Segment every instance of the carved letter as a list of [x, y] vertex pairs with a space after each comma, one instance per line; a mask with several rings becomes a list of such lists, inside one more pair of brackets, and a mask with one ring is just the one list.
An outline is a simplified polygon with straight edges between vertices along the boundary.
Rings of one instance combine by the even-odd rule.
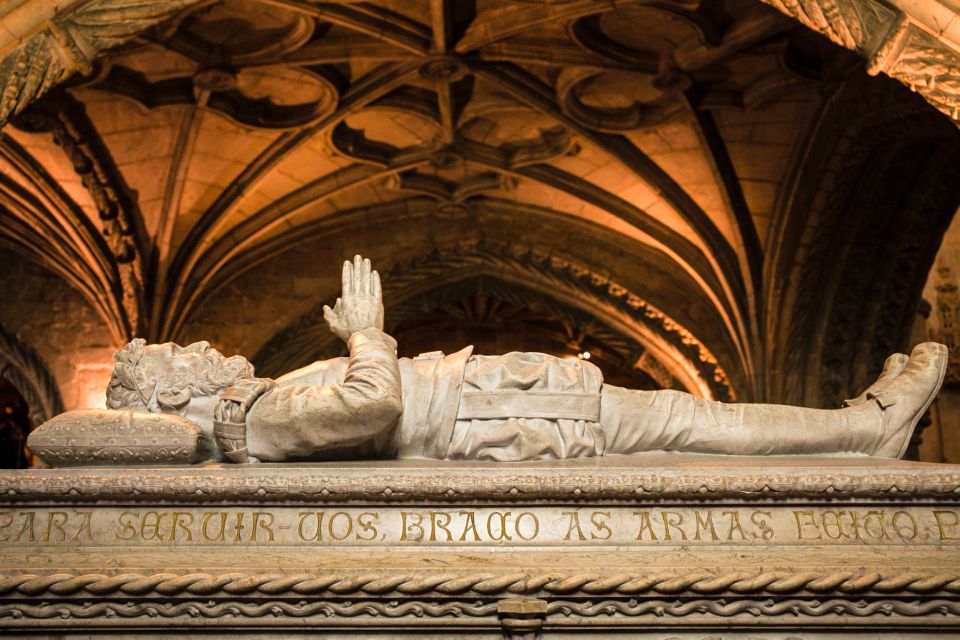
[[192, 541], [192, 533], [189, 527], [193, 526], [194, 518], [192, 514], [184, 512], [174, 512], [169, 539], [170, 543], [176, 541], [177, 530], [180, 529], [186, 534], [186, 541]]
[[648, 531], [652, 540], [658, 540], [653, 528], [650, 516], [649, 511], [634, 511], [633, 514], [641, 516], [641, 523], [635, 540], [642, 540], [645, 531]]
[[716, 541], [719, 540], [714, 524], [712, 511], [707, 511], [705, 519], [702, 515], [700, 511], [695, 511], [696, 521], [696, 530], [694, 540], [701, 540], [701, 531], [709, 531], [712, 540]]
[[163, 512], [150, 511], [145, 513], [142, 517], [140, 525], [140, 535], [142, 540], [149, 540], [153, 539], [162, 540], [160, 525], [163, 519], [167, 514]]
[[9, 535], [6, 530], [11, 526], [14, 520], [13, 512], [0, 512], [0, 534], [0, 541], [9, 541]]
[[80, 519], [80, 524], [76, 532], [73, 537], [73, 541], [80, 541], [81, 535], [85, 533], [88, 541], [92, 541], [93, 539], [91, 527], [91, 522], [92, 512], [74, 512]]
[[447, 526], [451, 523], [452, 516], [446, 512], [430, 511], [431, 526], [429, 540], [434, 543], [437, 539], [436, 534], [438, 528], [445, 533], [447, 541], [452, 541], [453, 537]]
[[[872, 510], [867, 512], [863, 522], [863, 530], [869, 535], [875, 539], [891, 539], [885, 528], [885, 520], [886, 512], [882, 510]], [[875, 533], [869, 529], [869, 524], [873, 518], [879, 527], [879, 531]]]
[[[904, 511], [896, 511], [892, 517], [892, 524], [894, 529], [899, 537], [904, 540], [912, 540], [917, 537], [918, 531], [917, 523], [916, 522], [912, 515]], [[909, 521], [910, 529], [909, 528], [910, 535], [908, 536], [904, 533], [904, 529], [898, 521], [898, 520], [904, 517]]]
[[[960, 517], [955, 511], [943, 511], [935, 510], [933, 513], [938, 526], [939, 534], [941, 540], [960, 540], [960, 537], [952, 536], [946, 531], [945, 527], [955, 527], [960, 521]], [[945, 522], [944, 519], [946, 517], [952, 518], [952, 522]]]
[[236, 512], [235, 536], [234, 539], [235, 542], [240, 542], [242, 533], [244, 529], [244, 520], [245, 512]]
[[64, 541], [66, 538], [66, 533], [64, 527], [68, 520], [68, 516], [66, 512], [50, 512], [48, 515], [46, 531], [44, 538], [44, 541], [51, 542], [51, 535], [55, 530], [57, 533], [60, 541]]
[[[829, 538], [836, 540], [843, 538], [849, 538], [850, 536], [844, 532], [841, 520], [843, 513], [836, 511], [828, 510], [821, 513], [821, 521], [823, 533]], [[833, 521], [828, 523], [828, 515]], [[835, 535], [831, 533], [831, 528], [835, 530]]]
[[[816, 524], [813, 511], [793, 511], [797, 526], [797, 534], [799, 540], [818, 540], [822, 539], [822, 535], [819, 533], [819, 529]], [[803, 527], [812, 526], [818, 531], [817, 537], [813, 538], [813, 537], [808, 538], [804, 536]], [[802, 516], [806, 520], [805, 522], [801, 520]]]
[[[765, 540], [771, 540], [774, 536], [774, 532], [767, 522], [764, 518], [772, 518], [772, 513], [768, 511], [756, 511], [751, 514], [751, 522], [760, 529], [760, 533], [759, 537]], [[753, 535], [755, 539], [759, 536], [755, 533]]]
[[[324, 516], [324, 512], [300, 512], [299, 514], [298, 534], [301, 540], [307, 540], [322, 541], [322, 523]], [[304, 525], [307, 520], [313, 514], [316, 525], [315, 533], [312, 537], [305, 535]]]
[[133, 540], [136, 536], [137, 530], [133, 524], [137, 519], [137, 514], [130, 512], [122, 512], [118, 518], [118, 523], [122, 528], [117, 531], [115, 535], [119, 540]]
[[[362, 512], [357, 518], [357, 522], [359, 526], [356, 536], [356, 540], [372, 541], [376, 539], [378, 531], [375, 525], [379, 520], [379, 512]], [[361, 536], [361, 532], [369, 533], [369, 536]]]
[[562, 516], [567, 516], [569, 520], [568, 524], [568, 528], [563, 540], [568, 542], [570, 539], [571, 533], [575, 530], [580, 541], [582, 541], [586, 539], [582, 531], [579, 520], [579, 511], [572, 511], [570, 512], [562, 512]]
[[860, 527], [859, 514], [856, 510], [851, 510], [848, 512], [851, 518], [851, 526], [853, 533], [854, 538], [859, 541], [862, 541], [863, 539], [860, 534]]
[[[539, 521], [536, 515], [530, 512], [521, 512], [516, 518], [514, 527], [516, 535], [522, 539], [528, 541], [536, 538], [539, 533], [540, 528]], [[533, 532], [529, 536], [525, 536], [522, 530], [522, 524], [524, 517], [528, 517], [532, 519]]]
[[34, 532], [34, 512], [20, 512], [19, 515], [23, 517], [23, 523], [14, 541], [19, 542], [24, 534], [28, 534], [28, 541], [35, 542], [36, 538]]
[[253, 522], [250, 537], [250, 542], [258, 542], [258, 534], [260, 529], [266, 531], [268, 537], [266, 541], [270, 542], [274, 542], [274, 534], [271, 527], [274, 521], [274, 516], [268, 512], [253, 512]]
[[741, 524], [738, 511], [726, 511], [722, 514], [730, 517], [730, 526], [727, 537], [727, 541], [732, 541], [734, 531], [738, 532], [742, 540], [746, 540], [747, 538]]
[[[686, 534], [680, 527], [683, 523], [683, 517], [681, 513], [669, 511], [662, 511], [661, 514], [664, 526], [664, 541], [671, 541], [671, 536], [670, 529], [675, 528], [680, 534], [682, 540], [687, 540]], [[677, 520], [674, 522], [670, 521], [671, 516], [676, 516]]]
[[471, 511], [460, 511], [459, 514], [464, 517], [465, 521], [464, 524], [464, 528], [459, 539], [461, 541], [466, 541], [466, 536], [468, 531], [472, 532], [474, 542], [479, 542], [480, 538], [478, 532], [475, 521], [475, 512]]
[[[411, 540], [414, 541], [420, 541], [424, 536], [424, 530], [421, 525], [423, 518], [422, 514], [414, 512], [410, 513], [403, 511], [401, 513], [401, 541]], [[416, 522], [407, 523], [408, 514], [411, 518], [416, 517]], [[415, 538], [412, 534], [408, 536], [408, 530], [412, 531], [416, 531]]]
[[[508, 524], [507, 521], [513, 512], [502, 512], [494, 511], [487, 517], [487, 529], [488, 537], [492, 540], [501, 540], [512, 541], [507, 529]], [[493, 532], [493, 522], [495, 518], [499, 518], [500, 521], [498, 534]]]
[[[353, 533], [353, 522], [350, 514], [341, 511], [341, 512], [334, 512], [328, 520], [327, 530], [330, 538], [339, 541], [345, 540], [347, 538]], [[346, 526], [341, 536], [337, 534], [336, 524], [339, 517], [345, 518]]]
[[611, 538], [612, 534], [612, 531], [608, 525], [607, 522], [612, 516], [610, 512], [594, 512], [591, 517], [591, 521], [597, 532], [591, 532], [591, 539], [607, 540]]
[[[228, 514], [227, 512], [205, 512], [202, 520], [201, 531], [202, 537], [207, 541], [225, 541], [226, 525]], [[219, 533], [211, 535], [208, 529], [209, 522], [219, 515]]]

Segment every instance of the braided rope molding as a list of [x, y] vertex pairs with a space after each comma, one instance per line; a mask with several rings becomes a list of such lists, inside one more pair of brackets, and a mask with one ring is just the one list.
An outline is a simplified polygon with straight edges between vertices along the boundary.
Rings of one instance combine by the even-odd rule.
[[619, 615], [630, 616], [684, 617], [695, 614], [708, 614], [723, 617], [729, 617], [744, 614], [756, 617], [780, 616], [784, 615], [818, 617], [834, 615], [839, 616], [867, 617], [881, 615], [886, 617], [894, 615], [914, 617], [935, 614], [950, 616], [960, 614], [960, 603], [950, 600], [910, 601], [906, 602], [886, 600], [872, 601], [853, 601], [834, 599], [823, 601], [788, 599], [789, 600], [743, 601], [726, 602], [722, 601], [697, 600], [679, 603], [670, 601], [625, 602], [621, 601], [581, 602], [554, 601], [549, 603], [547, 609], [548, 616], [561, 614], [565, 616], [590, 617]]
[[[224, 619], [232, 625], [243, 619], [253, 620], [267, 618], [270, 625], [282, 624], [285, 619], [318, 618], [327, 624], [336, 623], [336, 618], [355, 619], [359, 617], [386, 618], [485, 618], [496, 620], [497, 606], [496, 602], [424, 602], [420, 601], [388, 602], [369, 601], [355, 602], [282, 602], [251, 603], [242, 601], [208, 602], [181, 603], [43, 603], [38, 605], [19, 603], [0, 605], [0, 626], [16, 626], [16, 621], [53, 619], [58, 621], [148, 618], [173, 619], [182, 622]], [[552, 626], [577, 623], [577, 619], [603, 616], [632, 618], [644, 616], [684, 618], [697, 615], [730, 618], [738, 616], [763, 617], [782, 616], [818, 618], [832, 616], [849, 616], [859, 618], [882, 616], [885, 622], [892, 616], [914, 617], [938, 615], [946, 617], [960, 615], [960, 602], [942, 599], [915, 601], [880, 600], [876, 601], [831, 599], [823, 601], [798, 599], [757, 601], [749, 600], [726, 601], [700, 599], [681, 602], [662, 600], [641, 601], [553, 601], [548, 603], [546, 624]]]
[[0, 605], [0, 626], [4, 626], [5, 619], [53, 619], [138, 618], [136, 617], [194, 619], [288, 617], [295, 618], [317, 617], [322, 618], [353, 618], [361, 616], [394, 618], [409, 617], [427, 618], [497, 616], [497, 603], [466, 603], [452, 602], [436, 603], [415, 601], [411, 602], [303, 602], [293, 603], [278, 601], [263, 603], [235, 602], [145, 603], [96, 603], [12, 604]]
[[339, 503], [346, 500], [400, 503], [415, 501], [458, 502], [481, 501], [540, 503], [558, 499], [575, 502], [634, 500], [709, 501], [783, 498], [824, 500], [881, 499], [901, 501], [931, 499], [953, 504], [960, 500], [960, 473], [953, 471], [881, 471], [865, 469], [863, 473], [839, 473], [829, 468], [803, 468], [791, 473], [759, 474], [749, 467], [741, 470], [703, 468], [700, 472], [682, 472], [648, 463], [639, 474], [635, 465], [582, 470], [573, 465], [556, 467], [531, 465], [513, 469], [480, 465], [424, 468], [341, 468], [318, 474], [309, 467], [270, 465], [269, 472], [255, 472], [257, 467], [193, 470], [188, 468], [100, 470], [67, 469], [15, 471], [0, 475], [0, 503], [52, 502], [57, 503], [152, 503], [174, 502], [178, 504]]
[[0, 597], [91, 597], [122, 596], [126, 597], [247, 596], [296, 597], [324, 595], [339, 597], [354, 596], [408, 596], [430, 594], [440, 596], [468, 594], [477, 596], [603, 594], [630, 595], [732, 594], [741, 595], [764, 594], [788, 595], [802, 593], [827, 594], [960, 594], [960, 574], [912, 572], [885, 574], [848, 571], [816, 572], [769, 571], [761, 573], [738, 571], [723, 573], [696, 571], [688, 574], [665, 573], [655, 574], [626, 573], [609, 576], [593, 573], [570, 575], [555, 573], [538, 574], [516, 573], [501, 575], [487, 573], [465, 574], [301, 574], [295, 575], [234, 573], [219, 575], [201, 573], [181, 575], [171, 573], [106, 575], [94, 573], [77, 575], [69, 574], [0, 576]]

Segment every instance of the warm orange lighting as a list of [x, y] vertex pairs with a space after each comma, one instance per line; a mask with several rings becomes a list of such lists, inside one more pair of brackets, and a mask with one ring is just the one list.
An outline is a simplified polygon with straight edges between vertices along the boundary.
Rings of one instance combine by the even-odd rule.
[[65, 394], [64, 401], [67, 409], [82, 408], [105, 408], [105, 392], [113, 368], [110, 360], [105, 358], [101, 363], [96, 361], [81, 363], [75, 367], [73, 383], [67, 387], [74, 392]]

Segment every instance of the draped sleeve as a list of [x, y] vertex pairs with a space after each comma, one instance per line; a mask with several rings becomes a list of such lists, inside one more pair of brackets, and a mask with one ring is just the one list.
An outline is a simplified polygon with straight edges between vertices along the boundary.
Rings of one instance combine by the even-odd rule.
[[277, 387], [261, 396], [251, 408], [247, 417], [247, 445], [251, 455], [263, 461], [277, 461], [315, 458], [324, 451], [351, 447], [384, 435], [397, 427], [403, 410], [399, 367], [396, 352], [396, 342], [384, 332], [372, 328], [355, 333], [348, 342], [350, 354], [342, 383], [330, 386], [298, 383], [281, 380]]

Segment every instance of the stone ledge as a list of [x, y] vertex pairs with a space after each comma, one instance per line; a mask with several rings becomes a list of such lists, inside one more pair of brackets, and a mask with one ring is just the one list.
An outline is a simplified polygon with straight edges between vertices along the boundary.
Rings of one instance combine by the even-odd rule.
[[186, 467], [99, 467], [32, 470], [0, 473], [0, 503], [114, 503], [304, 503], [437, 501], [442, 502], [496, 501], [508, 503], [553, 500], [594, 503], [637, 499], [705, 502], [715, 500], [763, 500], [779, 498], [820, 500], [876, 499], [960, 501], [960, 466], [898, 461], [865, 457], [771, 457], [757, 458], [694, 455], [650, 454], [644, 455], [530, 463], [501, 463], [417, 460], [308, 464], [232, 465], [215, 464]]
[[259, 633], [300, 630], [384, 630], [417, 634], [437, 628], [492, 636], [540, 628], [546, 636], [581, 626], [635, 633], [656, 628], [666, 635], [752, 629], [760, 622], [769, 630], [833, 633], [841, 624], [872, 632], [954, 629], [960, 610], [960, 467], [851, 457], [744, 458], [653, 454], [643, 456], [519, 464], [406, 461], [280, 465], [43, 469], [0, 473], [0, 630], [37, 633], [182, 630]]

